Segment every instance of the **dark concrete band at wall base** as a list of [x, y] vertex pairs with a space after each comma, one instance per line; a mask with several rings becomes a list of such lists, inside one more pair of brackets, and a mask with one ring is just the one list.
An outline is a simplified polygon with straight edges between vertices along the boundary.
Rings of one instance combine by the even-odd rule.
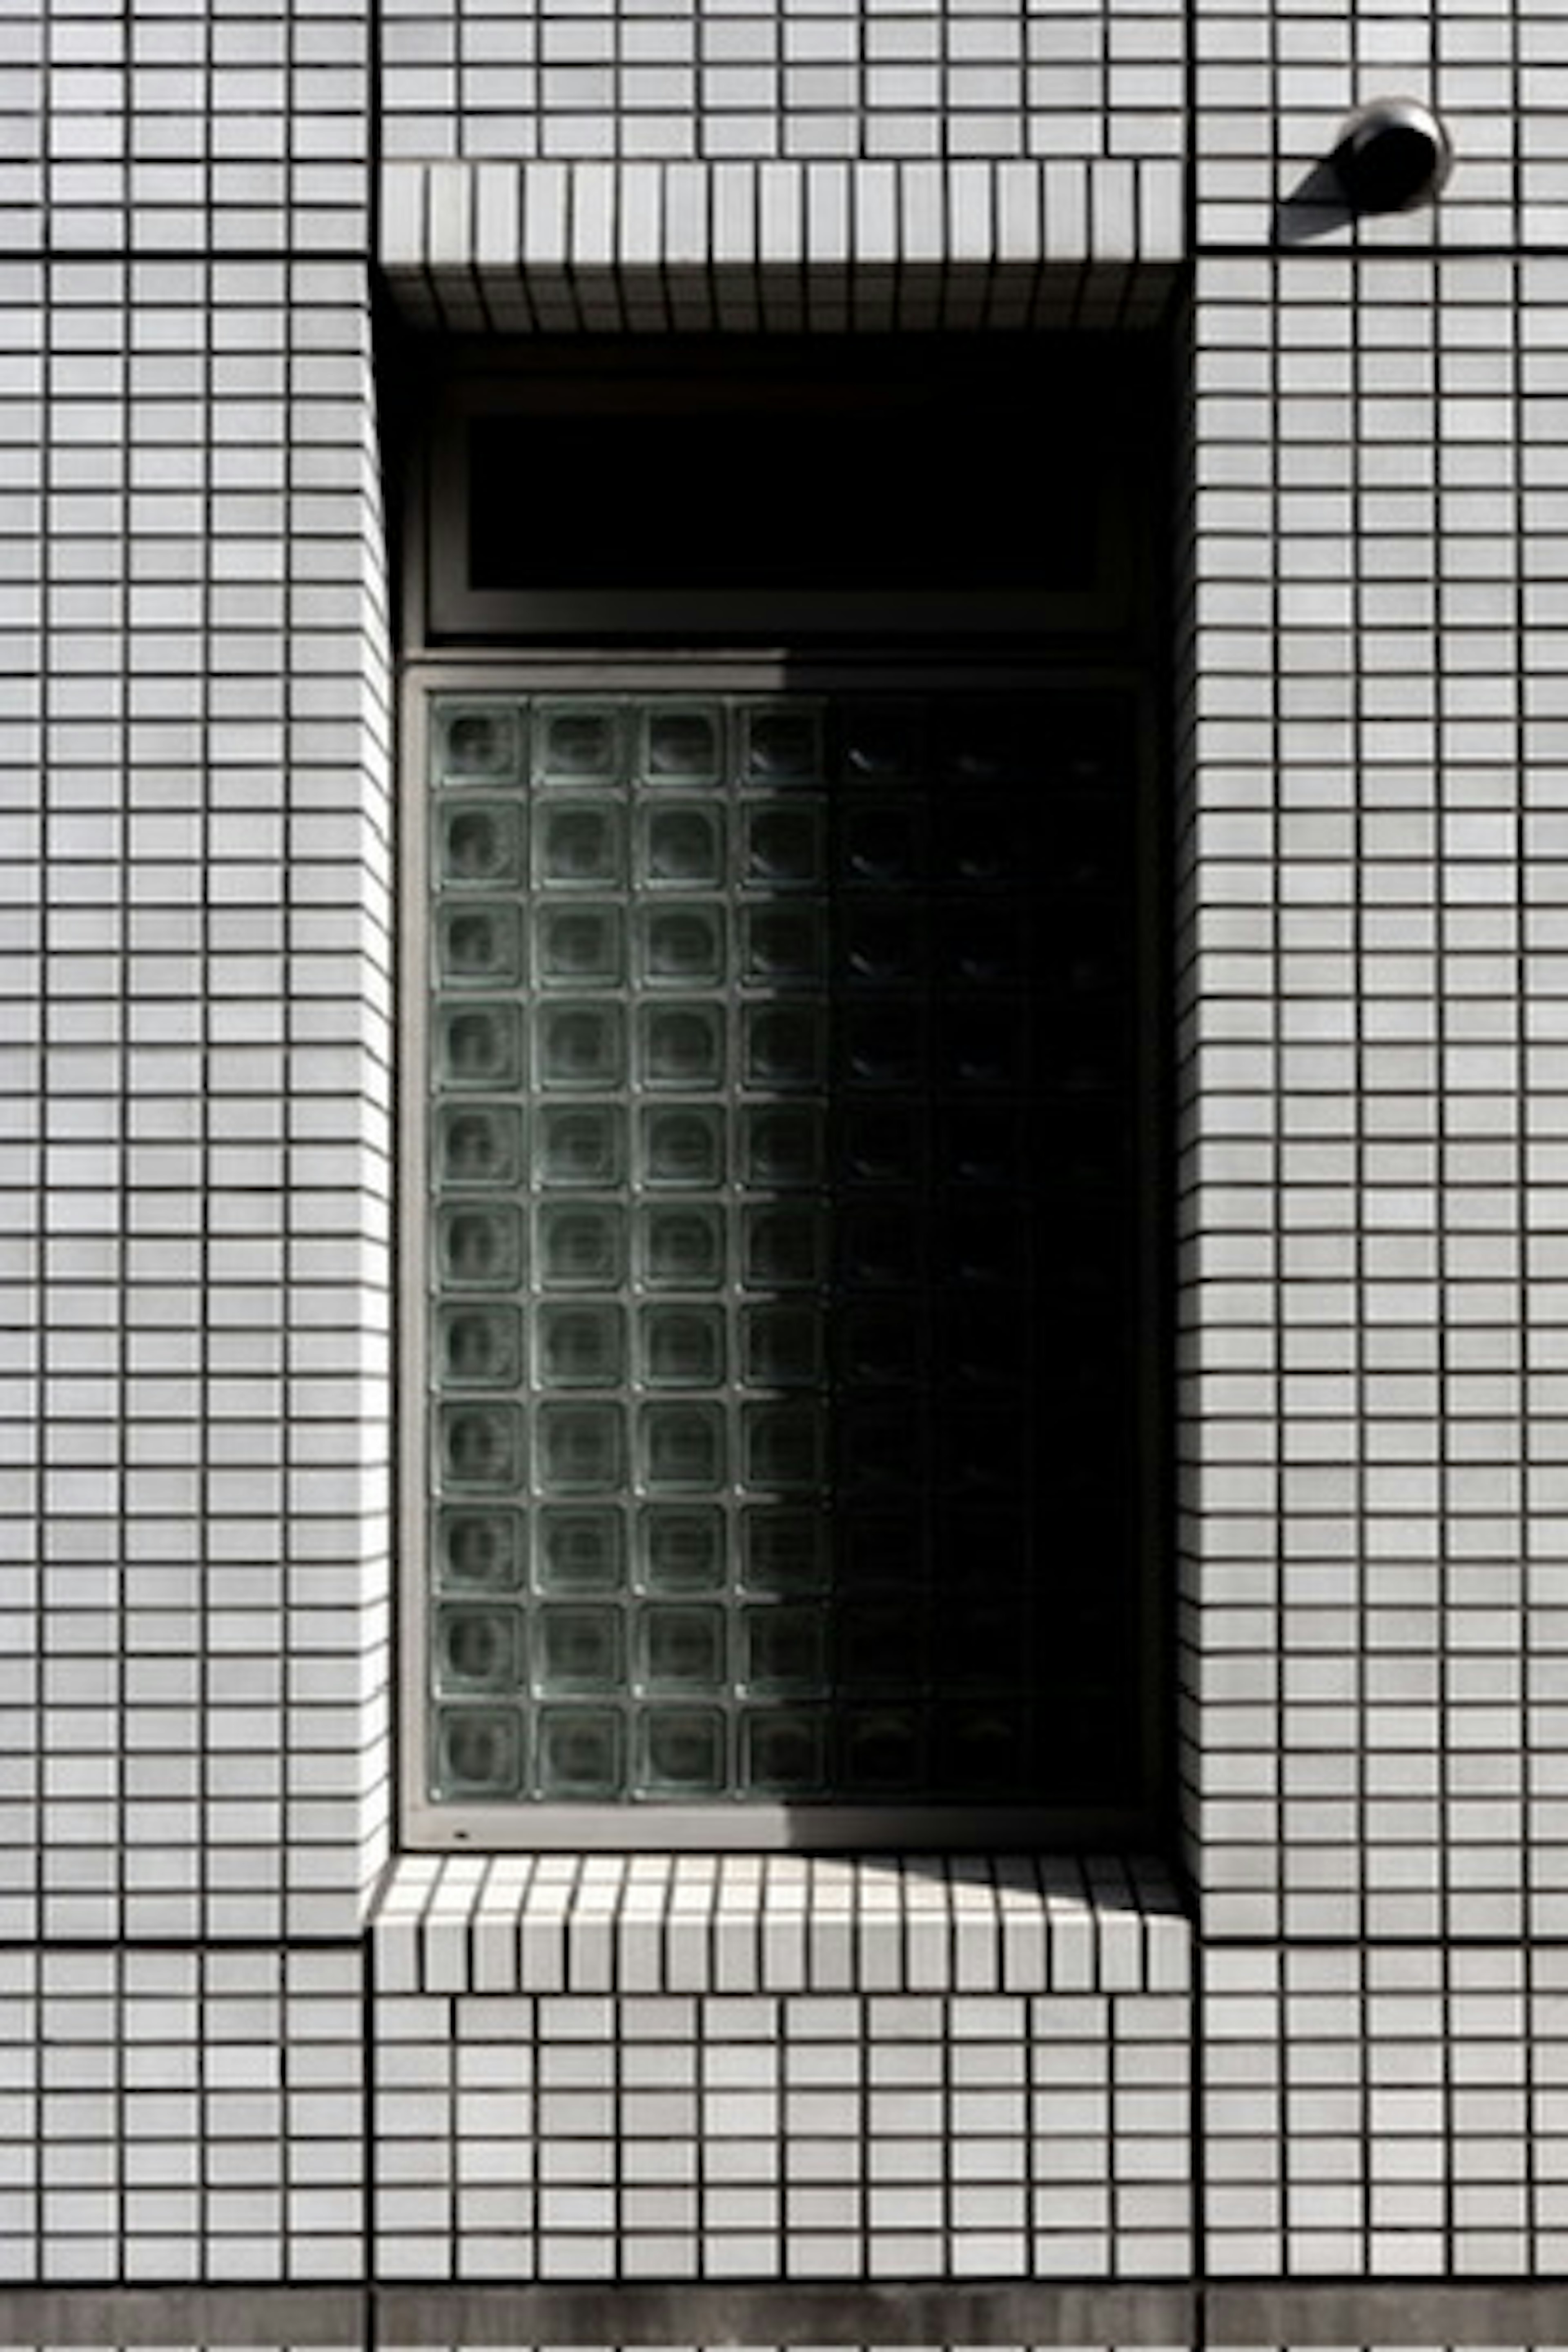
[[1568, 2346], [1568, 2279], [1456, 2284], [1416, 2280], [1290, 2282], [993, 2284], [920, 2288], [826, 2284], [378, 2288], [371, 2284], [325, 2287], [92, 2288], [0, 2291], [0, 2346], [51, 2352], [51, 2347], [636, 2347], [816, 2346], [851, 2352], [873, 2346], [1148, 2346], [1191, 2352], [1211, 2346], [1523, 2347], [1548, 2352]]

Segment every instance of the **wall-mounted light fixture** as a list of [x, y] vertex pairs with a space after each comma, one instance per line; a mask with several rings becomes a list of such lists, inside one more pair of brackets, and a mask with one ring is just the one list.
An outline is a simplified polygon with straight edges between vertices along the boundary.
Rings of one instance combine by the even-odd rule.
[[1352, 210], [1361, 215], [1406, 211], [1436, 199], [1454, 162], [1451, 140], [1435, 112], [1419, 100], [1392, 97], [1366, 104], [1348, 121], [1331, 161]]

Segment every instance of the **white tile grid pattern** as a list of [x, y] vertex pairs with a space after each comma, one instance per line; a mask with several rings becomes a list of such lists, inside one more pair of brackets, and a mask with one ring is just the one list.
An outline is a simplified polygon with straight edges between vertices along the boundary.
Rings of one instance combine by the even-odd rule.
[[1147, 327], [1162, 317], [1184, 246], [1183, 166], [1175, 159], [1111, 159], [1036, 162], [389, 163], [381, 173], [380, 261], [402, 315], [416, 328], [454, 332], [929, 330], [1034, 326], [1093, 330]]
[[1045, 1861], [1030, 1856], [816, 1858], [773, 1856], [405, 1856], [381, 1892], [374, 1931], [378, 1990], [390, 1992], [664, 1993], [926, 1992], [1181, 1992], [1190, 1988], [1190, 1930], [1162, 1866], [1139, 1858]]
[[1187, 1061], [1185, 1120], [1205, 1192], [1189, 1194], [1185, 1556], [1202, 1562], [1186, 1674], [1196, 1706], [1195, 1849], [1210, 1935], [1495, 1939], [1562, 1937], [1568, 1921], [1563, 1805], [1564, 1602], [1563, 1254], [1564, 920], [1562, 913], [1563, 441], [1559, 388], [1568, 323], [1568, 273], [1557, 257], [1352, 260], [1321, 255], [1201, 263], [1196, 395], [1200, 571], [1190, 933], [1204, 1023]]
[[142, 0], [121, 12], [91, 0], [22, 1], [7, 9], [0, 88], [7, 249], [66, 254], [363, 255], [366, 237], [371, 65], [363, 0], [246, 0], [209, 11], [183, 4], [163, 10]]
[[13, 2284], [304, 2282], [361, 2275], [363, 2253], [360, 1957], [331, 1949], [258, 1950], [234, 1947], [204, 1951], [150, 1948], [0, 1952], [0, 2275]]
[[479, 0], [396, 0], [383, 15], [384, 151], [388, 157], [467, 160], [965, 159], [1019, 157], [1179, 156], [1183, 142], [1184, 29], [1177, 0], [1091, 0], [1046, 10], [1010, 0], [875, 0], [868, 6], [731, 0], [700, 11], [673, 0], [622, 0], [591, 13], [558, 4], [502, 9]]
[[[1560, 12], [1546, 0], [1490, 7], [1481, 0], [1421, 0], [1395, 9], [1372, 0], [1325, 10], [1310, 0], [1281, 0], [1264, 9], [1247, 0], [1200, 0], [1195, 25], [1196, 232], [1200, 248], [1323, 240], [1331, 250], [1352, 242], [1373, 251], [1391, 247], [1458, 252], [1519, 243], [1544, 251], [1562, 247], [1568, 214], [1568, 150], [1563, 134], [1564, 61]], [[1439, 205], [1349, 224], [1334, 202], [1325, 208], [1310, 175], [1331, 153], [1353, 108], [1389, 95], [1411, 95], [1436, 108], [1455, 144], [1456, 166]]]
[[388, 866], [386, 687], [364, 267], [354, 261], [160, 257], [7, 263], [2, 281], [13, 348], [4, 402], [7, 653], [5, 887], [18, 941], [0, 1072], [8, 1097], [7, 1227], [22, 1345], [13, 1356], [0, 1642], [9, 1708], [0, 1932], [16, 1937], [228, 1937], [351, 1933], [384, 1833]]
[[375, 2268], [384, 2280], [613, 2280], [1182, 2276], [1191, 2263], [1190, 2056], [1185, 2000], [1178, 1995], [649, 1997], [388, 1994], [376, 1999]]
[[1216, 2274], [1496, 2278], [1552, 2275], [1568, 2260], [1568, 2116], [1563, 2085], [1568, 2063], [1568, 1955], [1559, 1946], [1479, 1949], [1324, 1947], [1209, 1953], [1205, 2008], [1207, 2202], [1211, 2266]]

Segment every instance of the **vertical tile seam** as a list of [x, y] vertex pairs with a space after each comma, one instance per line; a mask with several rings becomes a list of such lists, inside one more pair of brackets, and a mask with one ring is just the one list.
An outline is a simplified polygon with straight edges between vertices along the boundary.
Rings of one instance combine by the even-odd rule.
[[[43, 198], [39, 218], [39, 503], [38, 760], [40, 788], [40, 950], [37, 1044], [39, 1150], [37, 1165], [39, 1356], [36, 1403], [36, 1560], [34, 1667], [35, 1715], [34, 1928], [41, 1948], [53, 1909], [47, 1866], [50, 1612], [49, 1596], [53, 1518], [49, 1462], [49, 1388], [54, 1352], [55, 1282], [49, 1160], [55, 1101], [51, 1043], [53, 944], [57, 930], [52, 877], [51, 815], [54, 804], [52, 748], [53, 701], [49, 646], [55, 551], [52, 509], [56, 452], [53, 383], [56, 275], [54, 207], [47, 200], [54, 163], [54, 112], [49, 101], [47, 24], [40, 14], [40, 143]], [[42, 1948], [35, 1961], [36, 2026], [41, 2042], [37, 2066], [33, 2184], [35, 2273], [42, 2274], [46, 2234], [42, 2150], [47, 2085], [40, 2053], [47, 1973]]]
[[[1519, 1132], [1516, 1143], [1516, 1199], [1521, 1238], [1515, 1286], [1519, 1354], [1521, 1583], [1519, 1598], [1521, 1785], [1519, 1811], [1521, 1884], [1520, 1925], [1522, 2067], [1521, 2149], [1525, 2259], [1533, 2271], [1539, 2267], [1545, 2183], [1538, 2159], [1537, 1990], [1533, 1663], [1534, 1463], [1533, 1350], [1529, 1303], [1532, 1234], [1531, 1130], [1532, 1075], [1528, 1060], [1533, 943], [1528, 855], [1531, 750], [1528, 709], [1530, 601], [1527, 589], [1530, 477], [1524, 354], [1528, 284], [1524, 256], [1525, 179], [1521, 139], [1516, 134], [1510, 151], [1510, 194], [1518, 247], [1511, 281], [1514, 362], [1510, 404], [1515, 472], [1511, 498], [1512, 629], [1516, 667], [1512, 736], [1515, 782], [1513, 853], [1519, 896], [1515, 955], [1515, 1039], [1521, 1089]], [[1524, 87], [1518, 19], [1510, 27], [1509, 81], [1511, 119], [1517, 126], [1524, 121]]]
[[[301, 1464], [312, 1452], [299, 1445], [295, 1421], [297, 1325], [300, 1308], [300, 1231], [293, 1187], [304, 1141], [299, 1114], [300, 1081], [295, 985], [300, 905], [297, 883], [297, 846], [303, 814], [294, 760], [296, 667], [298, 661], [295, 512], [298, 488], [299, 408], [303, 404], [297, 380], [297, 322], [302, 266], [293, 256], [293, 200], [288, 215], [291, 256], [282, 264], [282, 494], [280, 761], [283, 811], [280, 940], [285, 1003], [279, 1078], [282, 1094], [282, 1197], [279, 1204], [284, 1243], [279, 1300], [281, 1404], [280, 1580], [285, 1609], [281, 1688], [278, 1694], [283, 1838], [275, 1915], [285, 1928], [295, 1921], [299, 1845], [293, 1793], [295, 1750], [294, 1631], [289, 1609], [289, 1591], [301, 1550]], [[293, 94], [295, 6], [284, 0], [285, 87]], [[294, 108], [289, 104], [283, 127], [285, 176], [293, 198]], [[356, 1164], [350, 1184], [362, 1177]]]
[[[1435, 1861], [1435, 1932], [1438, 1948], [1438, 2012], [1440, 2021], [1441, 2238], [1445, 2263], [1452, 2267], [1456, 2247], [1453, 1953], [1454, 1896], [1450, 1859], [1450, 1828], [1454, 1802], [1453, 1741], [1455, 1697], [1451, 1636], [1455, 1612], [1452, 1420], [1456, 1370], [1450, 1336], [1455, 1285], [1451, 1276], [1452, 1162], [1454, 1148], [1448, 1081], [1448, 1008], [1451, 982], [1447, 831], [1450, 782], [1447, 740], [1446, 695], [1451, 628], [1447, 608], [1449, 531], [1446, 425], [1447, 322], [1443, 263], [1434, 257], [1423, 340], [1431, 352], [1432, 454], [1437, 581], [1428, 653], [1435, 755], [1433, 837], [1435, 1129], [1436, 1169], [1434, 1274], [1437, 1289], [1436, 1347], [1437, 1407], [1436, 1432], [1438, 1525], [1437, 1703], [1437, 1829]], [[1354, 266], [1359, 297], [1368, 265], [1358, 258]], [[1369, 1846], [1363, 1849], [1370, 1865], [1376, 1860]]]
[[[195, 275], [196, 299], [202, 304], [202, 350], [198, 375], [202, 440], [201, 543], [195, 622], [201, 656], [196, 698], [200, 765], [197, 845], [202, 865], [198, 962], [202, 979], [198, 1034], [202, 1084], [198, 1120], [203, 1177], [197, 1256], [203, 1304], [197, 1340], [203, 1436], [200, 1499], [201, 1654], [197, 1677], [199, 1720], [195, 1746], [198, 1851], [195, 1860], [197, 1933], [203, 1941], [212, 1933], [211, 1834], [213, 1795], [211, 1734], [218, 1716], [214, 1691], [214, 1658], [207, 1634], [213, 1606], [212, 1414], [211, 1382], [214, 1360], [212, 1299], [214, 1162], [216, 1146], [213, 1103], [215, 1064], [212, 977], [218, 934], [213, 899], [213, 661], [216, 614], [214, 556], [216, 541], [215, 323], [216, 298], [216, 266], [209, 250], [202, 255]], [[205, 118], [214, 120], [213, 17], [204, 12], [199, 74]], [[201, 163], [203, 203], [207, 218], [213, 217], [214, 175], [210, 140]]]
[[[1357, 1654], [1353, 1663], [1357, 1751], [1352, 1801], [1355, 1836], [1352, 1945], [1356, 2026], [1355, 2082], [1358, 2229], [1353, 2267], [1359, 2277], [1372, 2270], [1375, 2232], [1373, 2070], [1369, 2062], [1373, 2024], [1369, 1989], [1371, 1927], [1368, 1881], [1370, 1824], [1368, 1625], [1370, 1605], [1367, 1553], [1370, 1510], [1368, 1460], [1371, 1391], [1364, 1308], [1369, 1280], [1366, 1224], [1370, 1188], [1366, 1079], [1367, 980], [1366, 962], [1367, 908], [1364, 855], [1367, 785], [1365, 764], [1365, 671], [1360, 654], [1367, 631], [1363, 449], [1363, 259], [1357, 249], [1343, 263], [1349, 314], [1350, 423], [1348, 482], [1352, 654], [1349, 720], [1352, 802], [1351, 987], [1353, 993], [1352, 1066], [1354, 1078], [1352, 1269], [1357, 1316], [1353, 1384], [1356, 1457], [1353, 1470]], [[1292, 2051], [1288, 1993], [1281, 2041], [1283, 2072], [1289, 2081]], [[1288, 2096], [1282, 2104], [1284, 2167], [1289, 2171], [1292, 2155]]]
[[[1281, 903], [1288, 858], [1283, 813], [1287, 769], [1282, 666], [1286, 618], [1282, 581], [1284, 547], [1282, 331], [1287, 300], [1286, 270], [1277, 250], [1271, 248], [1262, 265], [1268, 330], [1267, 407], [1269, 436], [1266, 537], [1269, 552], [1268, 643], [1270, 652], [1268, 829], [1270, 877], [1268, 982], [1271, 992], [1269, 1165], [1273, 1309], [1271, 1403], [1274, 1502], [1270, 1624], [1274, 1663], [1271, 1693], [1277, 1742], [1273, 1791], [1272, 1936], [1256, 1939], [1272, 1950], [1270, 2001], [1274, 2039], [1271, 2073], [1278, 2120], [1278, 2163], [1269, 2231], [1279, 2271], [1289, 2270], [1290, 2198], [1288, 2135], [1284, 2126], [1289, 2074], [1289, 1978], [1285, 1937], [1289, 1923], [1288, 1791], [1290, 1780], [1291, 1716], [1283, 1638], [1289, 1596], [1289, 1505], [1286, 1441], [1290, 1331], [1282, 1245], [1282, 1226], [1289, 1167], [1287, 1065], [1282, 1032], [1287, 935]], [[1270, 100], [1278, 117], [1277, 70], [1270, 50]]]

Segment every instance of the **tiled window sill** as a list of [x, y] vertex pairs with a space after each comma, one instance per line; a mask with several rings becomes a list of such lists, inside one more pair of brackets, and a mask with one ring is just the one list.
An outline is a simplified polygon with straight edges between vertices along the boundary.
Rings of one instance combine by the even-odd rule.
[[1172, 1881], [1158, 1863], [1144, 1857], [881, 1856], [646, 1855], [405, 1856], [385, 1882], [374, 1920], [377, 1988], [383, 1992], [694, 1993], [928, 1992], [942, 1993], [1182, 1993], [1190, 1989], [1190, 1929]]

